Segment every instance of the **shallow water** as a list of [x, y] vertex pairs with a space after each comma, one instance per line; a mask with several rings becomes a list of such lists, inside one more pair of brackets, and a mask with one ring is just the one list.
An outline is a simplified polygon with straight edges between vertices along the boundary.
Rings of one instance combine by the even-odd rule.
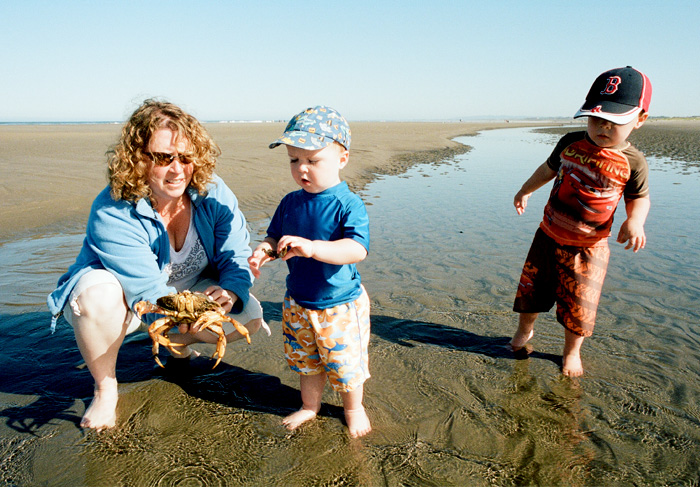
[[[120, 393], [118, 428], [101, 435], [83, 432], [76, 426], [93, 392], [67, 324], [50, 337], [44, 297], [77, 253], [83, 235], [44, 235], [0, 245], [0, 292], [2, 347], [0, 371], [0, 483], [23, 485], [470, 485], [556, 484], [561, 485], [698, 484], [700, 433], [700, 285], [700, 231], [696, 222], [698, 175], [663, 159], [650, 159], [653, 207], [647, 223], [648, 247], [635, 255], [611, 241], [612, 255], [594, 336], [586, 340], [582, 351], [586, 376], [571, 380], [559, 374], [564, 332], [550, 314], [540, 317], [533, 342], [535, 353], [520, 361], [504, 350], [517, 322], [511, 308], [517, 279], [548, 194], [547, 187], [532, 195], [526, 215], [518, 216], [511, 205], [514, 192], [550, 152], [555, 137], [525, 129], [486, 131], [460, 140], [474, 148], [453, 163], [416, 166], [403, 175], [382, 177], [363, 190], [372, 225], [372, 250], [360, 269], [372, 302], [371, 378], [366, 385], [366, 405], [375, 430], [366, 438], [350, 441], [341, 422], [340, 398], [328, 390], [320, 419], [291, 434], [280, 427], [280, 419], [298, 406], [298, 380], [282, 361], [279, 311], [285, 272], [283, 265], [269, 265], [255, 287], [274, 336], [254, 335], [252, 345], [230, 344], [224, 362], [212, 373], [209, 360], [197, 360], [189, 370], [155, 368], [146, 336], [133, 334], [121, 351], [118, 366]], [[266, 221], [251, 221], [253, 232], [264, 231]], [[212, 347], [202, 344], [201, 352], [212, 354]], [[625, 217], [619, 212], [614, 232]]]

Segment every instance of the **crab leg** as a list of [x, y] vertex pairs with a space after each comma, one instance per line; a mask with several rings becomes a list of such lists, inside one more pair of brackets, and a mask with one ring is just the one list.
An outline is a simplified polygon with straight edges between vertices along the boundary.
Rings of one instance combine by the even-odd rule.
[[200, 324], [200, 330], [207, 330], [214, 334], [218, 335], [217, 346], [216, 350], [212, 358], [217, 358], [216, 362], [212, 368], [215, 368], [220, 362], [224, 355], [227, 341], [223, 328], [219, 323], [222, 319], [222, 315], [216, 312], [205, 312], [199, 319], [196, 324]]
[[250, 334], [247, 328], [245, 328], [242, 324], [226, 315], [223, 315], [223, 320], [230, 322], [234, 327], [246, 340], [249, 345], [251, 343]]
[[217, 342], [216, 350], [212, 358], [217, 358], [216, 362], [212, 368], [216, 367], [224, 356], [226, 347], [227, 341], [223, 328], [218, 324], [212, 324], [208, 326], [209, 330], [219, 335]]
[[170, 317], [164, 317], [153, 322], [149, 327], [148, 332], [153, 342], [152, 351], [154, 359], [159, 366], [164, 367], [158, 357], [159, 344], [163, 344], [167, 349], [176, 354], [182, 354], [173, 348], [173, 346], [167, 336], [168, 331], [175, 326], [175, 324]]
[[202, 314], [197, 322], [198, 324], [210, 322], [218, 322], [227, 321], [231, 323], [234, 327], [246, 340], [249, 345], [251, 343], [250, 334], [248, 330], [242, 324], [226, 315], [215, 311], [209, 311]]
[[146, 313], [155, 313], [163, 311], [159, 306], [153, 304], [147, 301], [140, 301], [134, 305], [134, 310], [139, 318]]
[[161, 336], [156, 330], [161, 331], [159, 330], [171, 320], [166, 317], [164, 317], [153, 322], [149, 327], [148, 332], [153, 342], [152, 349], [152, 354], [158, 364], [163, 367], [158, 358], [159, 344], [159, 339]]

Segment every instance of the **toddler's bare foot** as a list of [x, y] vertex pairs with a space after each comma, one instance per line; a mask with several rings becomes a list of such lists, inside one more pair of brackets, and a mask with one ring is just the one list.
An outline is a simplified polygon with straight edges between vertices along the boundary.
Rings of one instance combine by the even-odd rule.
[[578, 377], [583, 375], [584, 371], [581, 359], [579, 354], [571, 354], [569, 355], [564, 355], [563, 358], [562, 371], [563, 375], [570, 377]]
[[100, 432], [105, 429], [114, 427], [116, 423], [116, 408], [118, 400], [118, 390], [116, 386], [114, 388], [110, 387], [103, 390], [95, 390], [95, 395], [90, 405], [86, 411], [81, 421], [80, 426], [84, 428], [90, 428]]
[[363, 407], [355, 409], [344, 411], [346, 421], [349, 431], [350, 437], [355, 438], [361, 437], [367, 434], [371, 431], [371, 426], [370, 421]]
[[285, 425], [288, 430], [294, 430], [302, 424], [315, 418], [317, 413], [315, 411], [308, 409], [302, 408], [283, 419], [282, 424]]
[[528, 343], [534, 334], [534, 330], [530, 330], [527, 332], [522, 332], [518, 330], [510, 341], [508, 345], [512, 352], [516, 352], [520, 351], [524, 349], [528, 354], [532, 352], [532, 347]]

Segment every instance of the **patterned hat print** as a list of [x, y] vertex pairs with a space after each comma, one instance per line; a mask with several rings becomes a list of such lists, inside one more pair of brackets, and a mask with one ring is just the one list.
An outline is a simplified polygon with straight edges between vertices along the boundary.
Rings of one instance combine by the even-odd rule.
[[351, 140], [351, 132], [346, 119], [335, 110], [326, 106], [316, 106], [307, 109], [296, 115], [289, 121], [282, 136], [269, 145], [270, 149], [282, 145], [288, 145], [307, 150], [320, 150], [335, 142], [339, 142], [344, 148], [349, 149]]

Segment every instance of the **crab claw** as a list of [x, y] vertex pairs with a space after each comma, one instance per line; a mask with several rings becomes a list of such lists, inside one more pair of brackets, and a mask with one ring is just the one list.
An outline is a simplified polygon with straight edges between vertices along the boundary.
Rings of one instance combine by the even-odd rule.
[[143, 314], [148, 313], [157, 312], [159, 309], [159, 307], [147, 301], [140, 301], [134, 305], [134, 310], [139, 318], [141, 318]]

